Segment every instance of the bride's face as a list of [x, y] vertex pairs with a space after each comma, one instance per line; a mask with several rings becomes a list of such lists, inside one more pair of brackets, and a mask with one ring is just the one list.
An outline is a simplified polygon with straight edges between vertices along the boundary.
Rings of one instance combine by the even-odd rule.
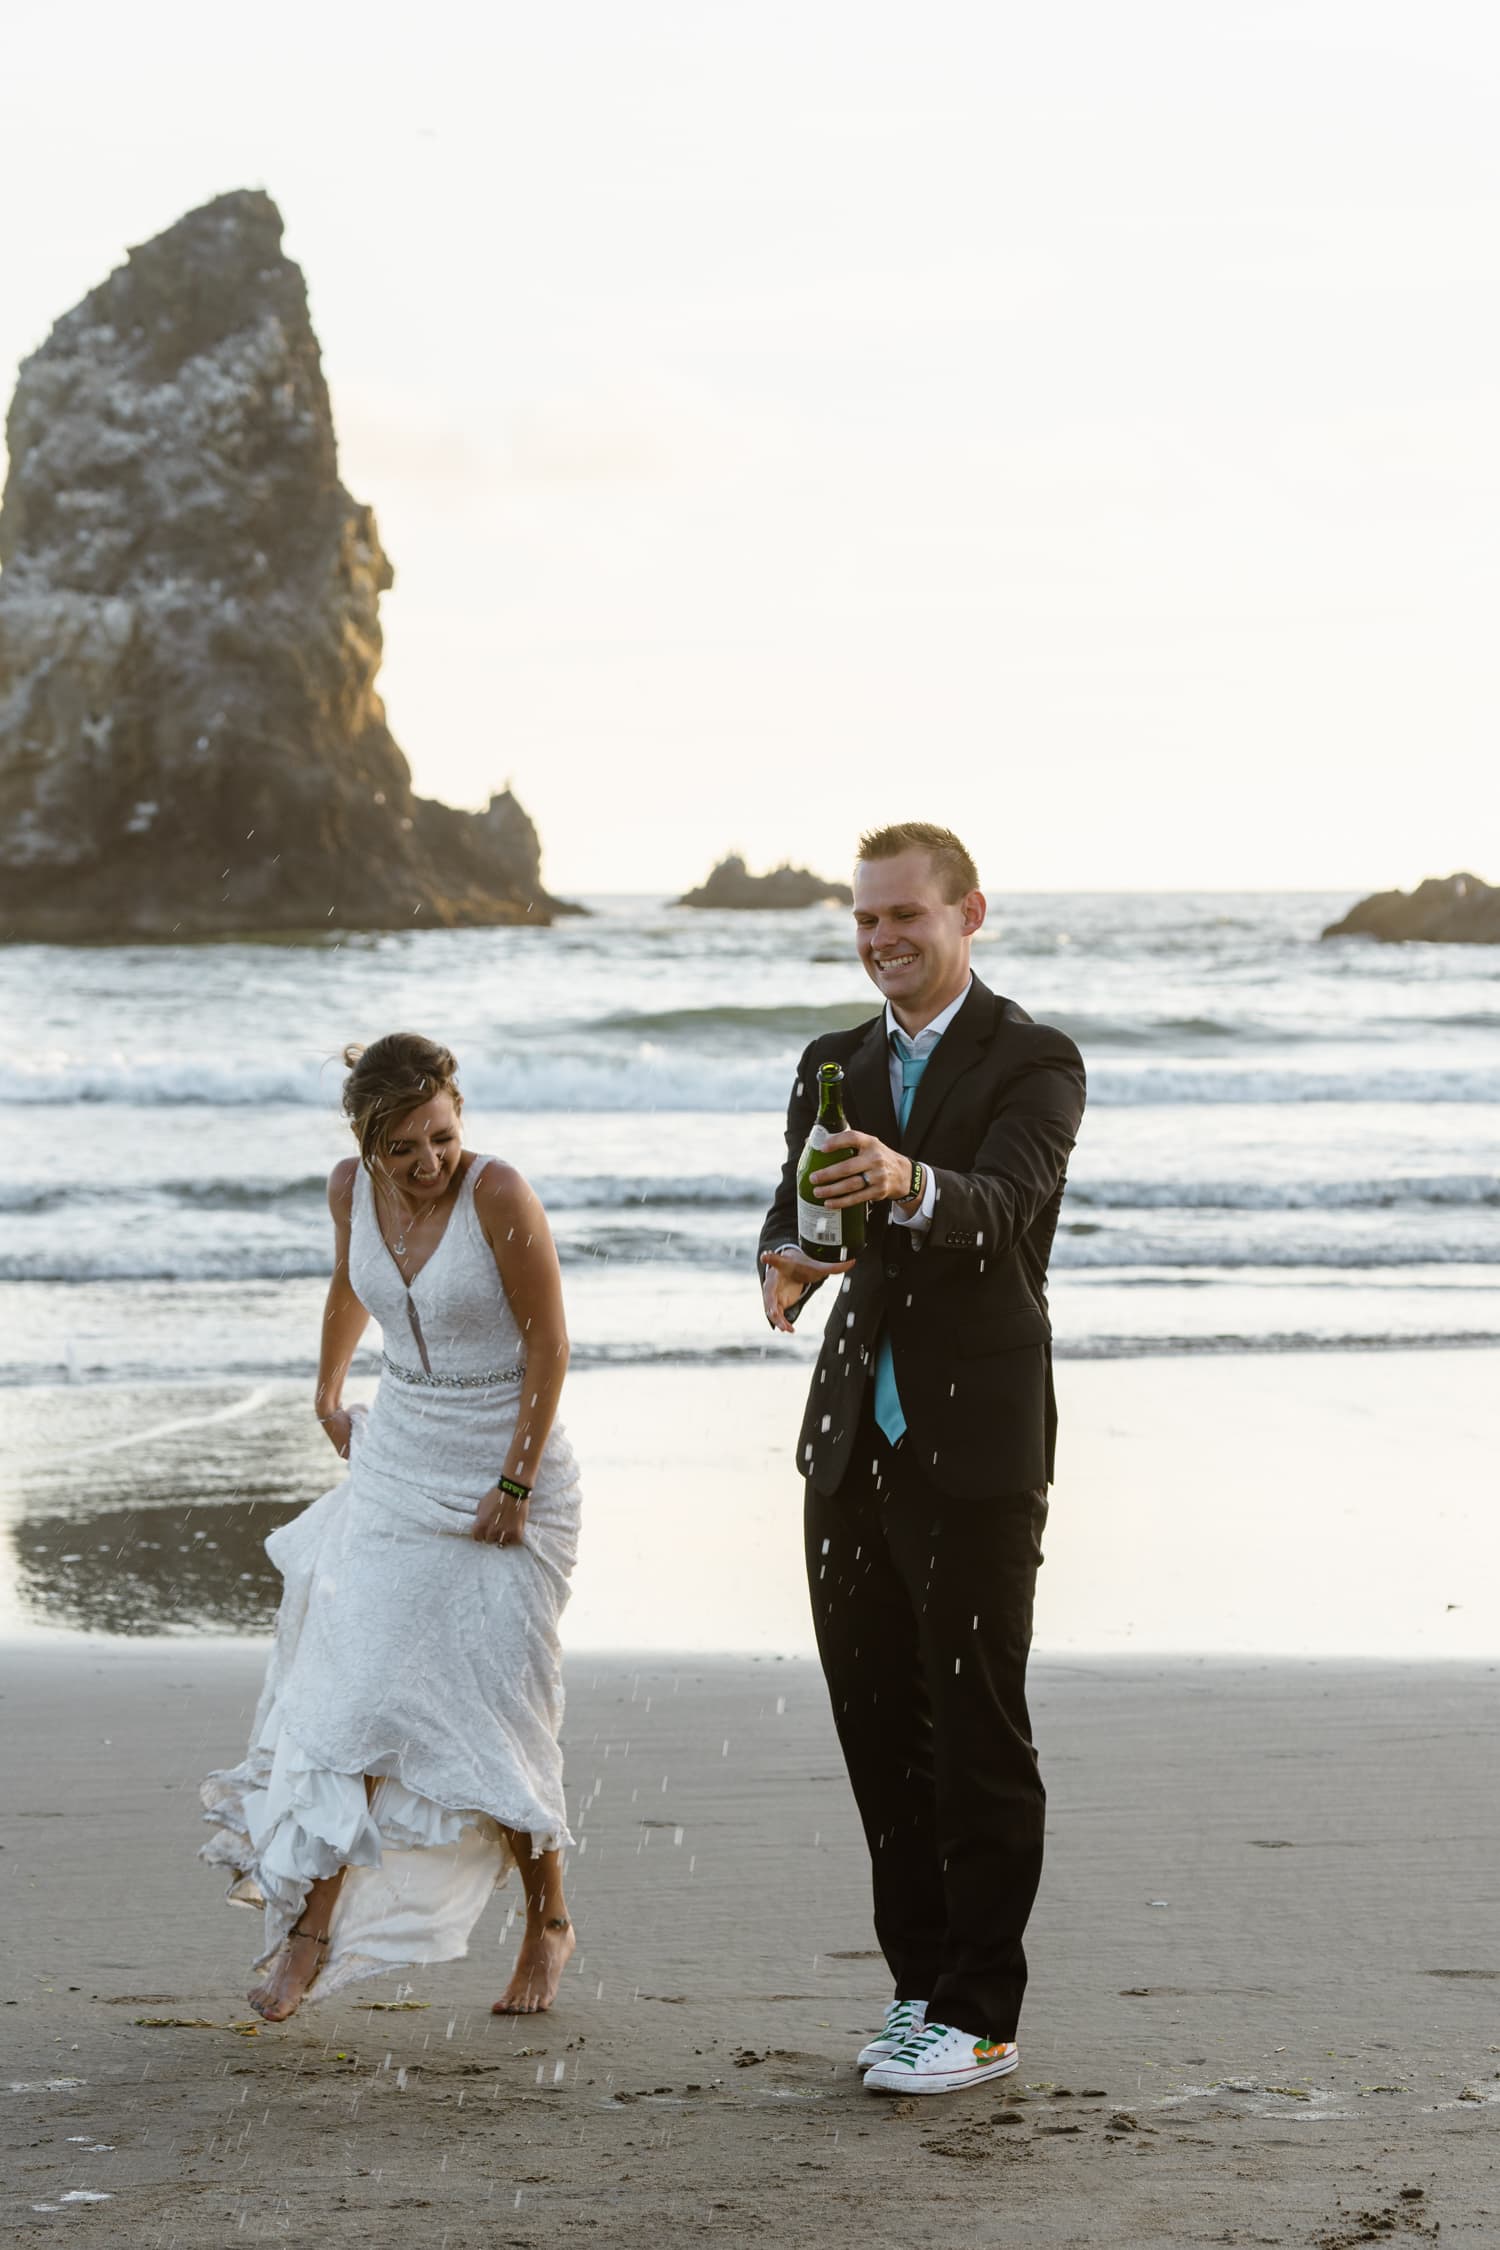
[[397, 1122], [388, 1135], [381, 1159], [382, 1167], [403, 1196], [414, 1202], [438, 1200], [452, 1183], [462, 1151], [459, 1109], [454, 1097], [445, 1091]]

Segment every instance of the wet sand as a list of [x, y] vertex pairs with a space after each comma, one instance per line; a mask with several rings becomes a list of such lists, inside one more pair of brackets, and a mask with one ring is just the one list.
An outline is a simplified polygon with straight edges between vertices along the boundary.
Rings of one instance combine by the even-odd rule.
[[1051, 1841], [1017, 2078], [967, 2095], [905, 2106], [864, 2095], [851, 2059], [887, 1994], [870, 1931], [862, 1856], [818, 1677], [804, 1660], [575, 1656], [570, 1665], [569, 1800], [591, 1796], [571, 1879], [582, 1949], [553, 2014], [527, 2023], [489, 2018], [512, 1948], [503, 1893], [484, 1916], [470, 1961], [421, 1975], [405, 2008], [387, 1981], [272, 2030], [250, 2019], [241, 1999], [255, 1928], [196, 1862], [198, 1774], [238, 1751], [263, 1652], [200, 1642], [166, 1646], [72, 1639], [0, 1650], [0, 1723], [5, 1735], [4, 2224], [20, 2242], [54, 2235], [151, 2249], [256, 2242], [469, 2245], [744, 2243], [851, 2246], [1287, 2243], [1329, 2250], [1396, 2237], [1491, 2245], [1500, 2234], [1493, 2156], [1500, 2071], [1495, 1995], [1495, 1666], [1044, 1658], [1035, 1669], [1036, 1722], [1052, 1796]]
[[[1223, 1651], [1478, 1658], [1500, 1649], [1500, 1529], [1493, 1447], [1500, 1352], [1450, 1351], [1236, 1355], [1058, 1364], [1062, 1441], [1037, 1609], [1037, 1645], [1046, 1652]], [[0, 1636], [50, 1624], [110, 1633], [193, 1629], [232, 1634], [269, 1629], [279, 1583], [260, 1546], [268, 1530], [331, 1483], [338, 1465], [310, 1418], [305, 1386], [276, 1381], [150, 1387], [58, 1386], [0, 1393]], [[790, 1460], [808, 1369], [787, 1363], [719, 1368], [592, 1369], [570, 1377], [563, 1411], [585, 1471], [584, 1540], [565, 1634], [570, 1647], [811, 1653], [801, 1560], [800, 1487]]]

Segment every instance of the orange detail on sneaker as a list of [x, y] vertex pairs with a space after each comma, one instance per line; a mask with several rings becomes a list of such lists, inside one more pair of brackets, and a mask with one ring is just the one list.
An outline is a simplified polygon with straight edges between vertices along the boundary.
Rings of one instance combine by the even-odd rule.
[[872, 2064], [864, 2081], [866, 2090], [874, 2094], [889, 2093], [938, 2094], [961, 2091], [1016, 2071], [1020, 2055], [1015, 2041], [998, 2041], [939, 2023], [926, 2022], [891, 2055]]

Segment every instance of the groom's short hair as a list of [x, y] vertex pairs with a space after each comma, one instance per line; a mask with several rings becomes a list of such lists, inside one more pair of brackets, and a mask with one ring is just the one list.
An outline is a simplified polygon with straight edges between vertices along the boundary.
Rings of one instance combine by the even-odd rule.
[[947, 901], [953, 904], [980, 886], [978, 872], [972, 856], [954, 832], [936, 824], [916, 821], [893, 824], [861, 835], [856, 856], [857, 863], [896, 857], [912, 848], [926, 851]]

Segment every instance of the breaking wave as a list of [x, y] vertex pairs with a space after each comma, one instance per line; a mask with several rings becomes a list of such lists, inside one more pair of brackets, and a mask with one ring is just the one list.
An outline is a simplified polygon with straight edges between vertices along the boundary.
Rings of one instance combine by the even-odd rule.
[[[668, 1044], [638, 1041], [626, 1052], [601, 1040], [589, 1052], [525, 1049], [500, 1062], [477, 1056], [462, 1067], [461, 1080], [471, 1107], [489, 1113], [672, 1113], [783, 1112], [798, 1051], [792, 1040], [780, 1054], [731, 1051], [691, 1063]], [[1096, 1106], [1346, 1103], [1500, 1103], [1500, 1063], [1372, 1065], [1364, 1057], [1341, 1068], [1246, 1062], [1107, 1062], [1090, 1070], [1090, 1101]], [[12, 1069], [13, 1098], [29, 1104], [117, 1104], [135, 1107], [337, 1108], [338, 1069], [321, 1059], [199, 1061], [132, 1052], [82, 1061], [67, 1056], [27, 1059]]]

